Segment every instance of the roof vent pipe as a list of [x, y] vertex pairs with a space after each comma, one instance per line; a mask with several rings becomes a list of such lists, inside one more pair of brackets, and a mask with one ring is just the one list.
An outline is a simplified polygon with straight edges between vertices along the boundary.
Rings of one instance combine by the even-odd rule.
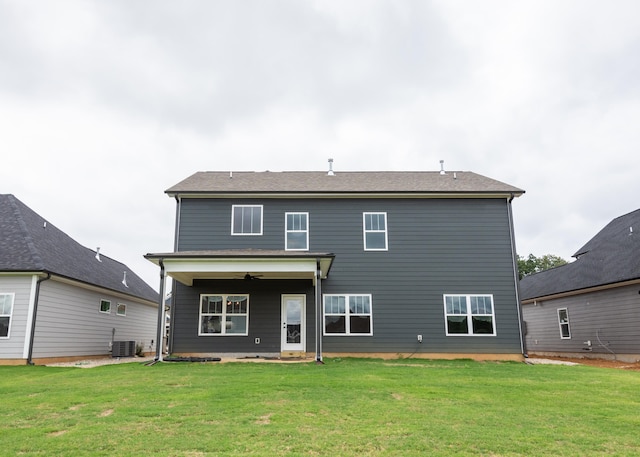
[[334, 176], [335, 174], [333, 170], [333, 158], [329, 158], [328, 160], [329, 166], [328, 176]]
[[444, 160], [440, 160], [440, 167], [441, 167], [440, 171], [440, 175], [444, 175], [446, 174], [444, 168]]
[[126, 273], [128, 272], [124, 271], [124, 274], [122, 282], [123, 285], [128, 288], [128, 285], [126, 280], [127, 278], [126, 279], [127, 274]]
[[96, 252], [95, 258], [100, 262], [102, 262], [100, 256], [100, 247], [97, 247]]

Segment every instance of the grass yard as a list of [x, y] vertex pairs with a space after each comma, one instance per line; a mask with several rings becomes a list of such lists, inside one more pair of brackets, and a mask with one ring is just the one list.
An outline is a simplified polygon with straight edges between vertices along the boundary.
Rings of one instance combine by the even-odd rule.
[[264, 456], [640, 456], [640, 372], [577, 366], [537, 365], [460, 361], [329, 359], [325, 365], [253, 363], [202, 364], [168, 363], [147, 367], [137, 363], [104, 366], [90, 369], [50, 367], [0, 367], [0, 455], [39, 456]]

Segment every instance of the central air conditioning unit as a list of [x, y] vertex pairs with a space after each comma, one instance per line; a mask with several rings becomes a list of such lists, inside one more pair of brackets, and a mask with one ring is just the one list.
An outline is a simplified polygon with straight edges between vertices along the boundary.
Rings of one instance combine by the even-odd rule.
[[114, 341], [112, 348], [112, 358], [121, 357], [133, 357], [136, 353], [136, 341]]

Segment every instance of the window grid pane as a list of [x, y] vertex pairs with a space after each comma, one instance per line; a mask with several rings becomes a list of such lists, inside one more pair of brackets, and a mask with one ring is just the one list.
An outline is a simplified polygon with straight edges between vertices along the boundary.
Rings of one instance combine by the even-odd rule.
[[258, 205], [249, 206], [237, 205], [232, 205], [232, 235], [262, 235], [262, 206]]
[[201, 298], [199, 335], [209, 335], [213, 334], [226, 335], [246, 335], [248, 331], [248, 295], [202, 295]]
[[325, 295], [324, 300], [325, 326], [324, 333], [328, 335], [373, 335], [372, 326], [371, 295]]
[[12, 295], [6, 294], [0, 294], [0, 315], [11, 315], [12, 313], [12, 308], [13, 304]]
[[13, 308], [14, 295], [12, 293], [8, 294], [0, 294], [0, 338], [9, 338], [9, 330]]
[[363, 213], [364, 238], [365, 250], [387, 250], [387, 238], [386, 213]]
[[560, 333], [561, 339], [571, 339], [570, 327], [569, 322], [568, 311], [565, 307], [565, 309], [558, 309], [558, 317], [560, 329]]
[[492, 295], [444, 295], [444, 301], [447, 335], [495, 335], [495, 330], [493, 300]]
[[285, 242], [285, 249], [290, 250], [308, 250], [308, 213], [286, 213]]

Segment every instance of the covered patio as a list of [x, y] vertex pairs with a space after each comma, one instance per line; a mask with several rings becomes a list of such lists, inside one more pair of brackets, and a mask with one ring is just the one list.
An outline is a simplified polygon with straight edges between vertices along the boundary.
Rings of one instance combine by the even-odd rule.
[[[255, 279], [266, 280], [311, 280], [314, 288], [315, 334], [315, 360], [322, 362], [322, 281], [328, 277], [335, 255], [331, 253], [323, 253], [299, 251], [243, 249], [241, 250], [218, 250], [184, 251], [165, 253], [149, 253], [144, 257], [160, 267], [160, 303], [158, 315], [158, 341], [163, 343], [165, 334], [165, 310], [164, 301], [167, 276], [188, 287], [194, 286], [194, 281], [203, 280], [251, 280]], [[155, 360], [161, 361], [163, 357], [162, 350], [163, 344], [157, 344]]]

